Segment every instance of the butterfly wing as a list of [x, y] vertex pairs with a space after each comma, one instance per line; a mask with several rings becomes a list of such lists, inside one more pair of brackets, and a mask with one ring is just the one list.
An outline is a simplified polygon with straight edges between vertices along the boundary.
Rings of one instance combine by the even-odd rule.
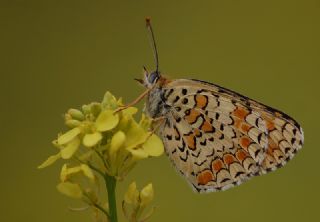
[[166, 122], [160, 132], [166, 148], [167, 153], [175, 166], [187, 179], [198, 192], [207, 192], [226, 189], [240, 184], [253, 176], [265, 173], [284, 165], [301, 148], [303, 141], [303, 132], [298, 123], [290, 117], [283, 113], [232, 91], [216, 85], [196, 80], [185, 80], [181, 79], [172, 81], [164, 85], [162, 89], [164, 93], [163, 99], [169, 108], [165, 115]]

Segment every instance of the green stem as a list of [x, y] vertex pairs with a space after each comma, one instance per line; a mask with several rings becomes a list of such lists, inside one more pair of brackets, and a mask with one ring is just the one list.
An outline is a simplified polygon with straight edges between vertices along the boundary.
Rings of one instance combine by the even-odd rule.
[[116, 198], [115, 194], [116, 186], [116, 181], [115, 177], [107, 175], [105, 175], [106, 189], [107, 187], [108, 197], [110, 222], [117, 222], [117, 215]]

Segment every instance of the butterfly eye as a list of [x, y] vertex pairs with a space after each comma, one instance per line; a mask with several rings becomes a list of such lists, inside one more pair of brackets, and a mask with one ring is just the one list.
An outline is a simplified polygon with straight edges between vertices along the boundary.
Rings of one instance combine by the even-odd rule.
[[151, 84], [155, 83], [158, 79], [159, 77], [159, 72], [153, 72], [149, 75], [148, 80], [148, 82]]

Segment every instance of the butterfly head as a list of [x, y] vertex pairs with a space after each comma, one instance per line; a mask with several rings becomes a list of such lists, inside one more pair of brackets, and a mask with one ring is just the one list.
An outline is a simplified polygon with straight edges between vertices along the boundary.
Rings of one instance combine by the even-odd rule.
[[159, 71], [154, 71], [150, 73], [147, 71], [145, 67], [144, 66], [143, 75], [143, 79], [134, 79], [137, 81], [145, 87], [147, 88], [151, 88], [157, 83], [161, 76]]

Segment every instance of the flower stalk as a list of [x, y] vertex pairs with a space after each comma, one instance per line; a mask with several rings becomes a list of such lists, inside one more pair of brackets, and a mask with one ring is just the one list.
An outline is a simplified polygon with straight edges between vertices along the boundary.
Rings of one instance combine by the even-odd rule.
[[118, 221], [117, 216], [117, 212], [116, 195], [115, 197], [116, 191], [116, 185], [117, 181], [116, 181], [115, 177], [109, 176], [110, 175], [106, 175], [105, 178], [106, 186], [108, 195], [109, 211], [109, 216], [110, 222], [116, 222]]

